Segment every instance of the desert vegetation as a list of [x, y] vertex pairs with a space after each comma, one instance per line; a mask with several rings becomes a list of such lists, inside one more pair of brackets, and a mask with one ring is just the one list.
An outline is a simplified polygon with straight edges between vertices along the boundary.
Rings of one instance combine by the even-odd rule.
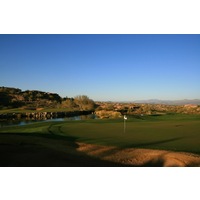
[[192, 114], [200, 114], [200, 106], [196, 104], [176, 105], [155, 104], [148, 104], [128, 103], [123, 103], [105, 102], [96, 102], [96, 103], [98, 106], [97, 111], [103, 111], [101, 110], [108, 111], [112, 111], [119, 112], [123, 114], [134, 115], [160, 115], [172, 113]]
[[120, 118], [123, 114], [132, 115], [152, 115], [158, 114], [160, 115], [170, 113], [195, 114], [200, 114], [200, 105], [196, 104], [176, 105], [154, 104], [131, 103], [107, 102], [95, 102], [86, 95], [80, 95], [73, 97], [67, 97], [61, 98], [58, 94], [33, 90], [22, 91], [21, 89], [16, 88], [0, 87], [0, 112], [6, 113], [13, 110], [10, 109], [15, 109], [16, 113], [16, 109], [20, 109], [20, 112], [26, 112], [27, 110], [44, 111], [90, 111], [94, 112], [95, 110], [97, 116], [101, 118]]
[[0, 87], [0, 110], [6, 110], [16, 108], [21, 108], [21, 111], [26, 110], [36, 110], [51, 109], [55, 109], [59, 110], [66, 109], [70, 111], [78, 110], [83, 111], [94, 110], [95, 108], [95, 102], [85, 95], [80, 95], [73, 98], [69, 98], [67, 97], [63, 98], [59, 96], [59, 95], [55, 93], [45, 92], [35, 90], [31, 90], [23, 91], [20, 89], [16, 88]]

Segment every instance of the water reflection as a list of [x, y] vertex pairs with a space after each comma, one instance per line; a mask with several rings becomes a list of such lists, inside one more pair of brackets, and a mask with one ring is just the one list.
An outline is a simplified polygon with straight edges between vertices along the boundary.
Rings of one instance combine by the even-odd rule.
[[21, 126], [37, 122], [41, 122], [58, 121], [67, 121], [82, 120], [97, 119], [97, 116], [94, 114], [90, 114], [88, 115], [83, 115], [71, 117], [59, 118], [42, 119], [41, 120], [27, 119], [23, 119], [19, 120], [15, 119], [11, 120], [0, 121], [0, 127], [15, 126]]

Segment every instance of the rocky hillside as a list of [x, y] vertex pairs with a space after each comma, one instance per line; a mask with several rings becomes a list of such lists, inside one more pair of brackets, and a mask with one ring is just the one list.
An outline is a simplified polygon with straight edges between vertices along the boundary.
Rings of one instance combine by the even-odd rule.
[[97, 102], [98, 108], [97, 107], [96, 112], [99, 111], [114, 111], [122, 113], [120, 114], [135, 115], [154, 115], [171, 113], [175, 113], [194, 114], [200, 114], [200, 105], [195, 104], [175, 105], [154, 104], [144, 104], [128, 103], [124, 103], [104, 102]]
[[54, 93], [45, 92], [34, 90], [30, 90], [22, 91], [21, 89], [15, 88], [4, 87], [0, 87], [0, 109], [18, 108], [22, 108], [32, 110], [43, 108], [56, 108], [61, 109], [66, 108], [70, 111], [96, 111], [96, 114], [103, 118], [116, 118], [121, 116], [125, 114], [132, 115], [141, 115], [145, 114], [149, 115], [156, 114], [175, 113], [196, 114], [200, 114], [200, 105], [196, 104], [174, 105], [155, 104], [139, 103], [126, 103], [104, 102], [95, 102], [91, 99], [90, 99], [85, 95], [80, 95], [73, 98], [61, 98], [58, 94]]
[[59, 103], [61, 103], [62, 99], [59, 95], [55, 93], [51, 93], [34, 90], [30, 91], [32, 90], [21, 91], [23, 90], [16, 88], [3, 87], [0, 87], [0, 107], [1, 109], [6, 108], [16, 108], [24, 106], [32, 108], [31, 107], [37, 108], [35, 107], [53, 107], [57, 105]]
[[77, 96], [74, 98], [63, 98], [58, 95], [59, 94], [53, 93], [45, 92], [34, 90], [30, 90], [22, 91], [21, 89], [15, 88], [4, 87], [0, 87], [0, 109], [21, 108], [32, 110], [43, 108], [60, 108], [58, 109], [66, 108], [70, 110], [86, 111], [90, 111], [94, 110], [96, 106], [93, 100], [89, 99], [86, 95], [81, 95]]

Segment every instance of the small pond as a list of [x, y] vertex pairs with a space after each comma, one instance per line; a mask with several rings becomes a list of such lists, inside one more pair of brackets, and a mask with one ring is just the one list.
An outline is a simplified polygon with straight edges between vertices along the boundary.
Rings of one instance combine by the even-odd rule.
[[80, 120], [97, 119], [97, 116], [94, 114], [90, 114], [88, 115], [81, 115], [72, 117], [58, 118], [45, 119], [37, 120], [24, 119], [18, 120], [8, 120], [0, 121], [0, 127], [17, 126], [21, 126], [34, 123], [37, 122], [44, 122], [63, 121]]

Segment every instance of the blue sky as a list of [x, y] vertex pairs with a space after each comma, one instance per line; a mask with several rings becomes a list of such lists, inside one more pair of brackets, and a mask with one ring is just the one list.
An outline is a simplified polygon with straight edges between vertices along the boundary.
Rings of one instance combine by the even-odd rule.
[[193, 99], [200, 98], [200, 35], [117, 35], [14, 35], [0, 35], [0, 86], [16, 87], [24, 90], [31, 89], [57, 93], [63, 97], [67, 96], [72, 97], [83, 94], [95, 100], [128, 101], [150, 99], [175, 100], [182, 99]]

